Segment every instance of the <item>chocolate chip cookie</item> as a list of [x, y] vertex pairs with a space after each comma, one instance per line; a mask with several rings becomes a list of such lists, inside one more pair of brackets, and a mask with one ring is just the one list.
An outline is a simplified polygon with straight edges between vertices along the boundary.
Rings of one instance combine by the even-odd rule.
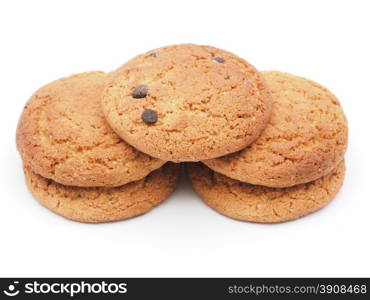
[[103, 96], [103, 110], [108, 122], [118, 135], [139, 150], [154, 157], [175, 162], [186, 161], [196, 161], [213, 158], [243, 149], [256, 139], [267, 124], [270, 114], [271, 97], [269, 89], [260, 73], [251, 65], [244, 60], [229, 52], [212, 47], [188, 44], [165, 47], [147, 52], [134, 58], [112, 73]]

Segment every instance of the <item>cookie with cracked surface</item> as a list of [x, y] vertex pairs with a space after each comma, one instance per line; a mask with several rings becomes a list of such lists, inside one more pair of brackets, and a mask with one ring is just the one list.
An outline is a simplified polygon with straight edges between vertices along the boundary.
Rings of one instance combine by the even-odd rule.
[[65, 185], [82, 186], [119, 186], [129, 182], [141, 179], [154, 170], [162, 166], [165, 162], [147, 155], [138, 151], [121, 139], [109, 126], [105, 120], [101, 107], [101, 97], [108, 75], [103, 72], [87, 72], [60, 79], [48, 84], [37, 91], [27, 103], [21, 116], [16, 134], [17, 146], [24, 162], [30, 166], [34, 172], [48, 178]]
[[134, 58], [113, 72], [103, 96], [103, 111], [111, 127], [126, 141], [141, 151], [160, 159], [178, 162], [183, 161], [196, 161], [220, 156], [243, 149], [256, 139], [266, 125], [270, 116], [271, 94], [263, 78], [256, 69], [244, 60], [228, 52], [213, 47], [188, 44], [181, 44], [162, 48], [150, 51]]
[[211, 208], [224, 215], [238, 220], [262, 223], [274, 223], [287, 221], [299, 218], [318, 210], [328, 204], [336, 195], [343, 183], [345, 172], [345, 166], [344, 161], [341, 161], [335, 170], [321, 178], [311, 182], [286, 188], [272, 188], [263, 186], [253, 185], [229, 178], [219, 173], [215, 172], [201, 163], [196, 163], [188, 164], [187, 168], [193, 187], [200, 196]]
[[47, 179], [35, 173], [27, 166], [24, 167], [25, 178], [30, 191], [41, 204], [56, 213], [62, 216], [75, 221], [90, 223], [96, 223], [116, 221], [138, 216], [148, 211], [166, 199], [174, 190], [179, 177], [180, 166], [178, 164], [168, 163], [160, 168], [152, 172], [143, 179], [117, 187], [77, 187], [61, 185], [50, 179]]
[[310, 80], [280, 72], [262, 72], [272, 90], [273, 101], [271, 118], [268, 125], [257, 140], [245, 149], [237, 153], [214, 159], [203, 161], [210, 168], [229, 177], [248, 183], [273, 187], [286, 187], [308, 182], [319, 178], [327, 174], [334, 169], [343, 158], [347, 147], [347, 139], [348, 131], [346, 118], [337, 98], [325, 88]]

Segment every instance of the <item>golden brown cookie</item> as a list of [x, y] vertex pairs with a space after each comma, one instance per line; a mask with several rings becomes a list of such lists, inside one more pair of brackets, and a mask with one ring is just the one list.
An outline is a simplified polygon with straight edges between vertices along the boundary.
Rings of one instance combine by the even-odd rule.
[[301, 217], [318, 210], [328, 204], [336, 195], [343, 183], [345, 172], [345, 166], [343, 160], [335, 170], [321, 178], [311, 182], [287, 188], [275, 188], [253, 185], [229, 178], [213, 171], [201, 163], [193, 163], [188, 165], [188, 173], [192, 182], [193, 187], [203, 200], [212, 208], [224, 215], [239, 220], [263, 223], [273, 223], [291, 220]]
[[29, 165], [35, 173], [65, 185], [82, 186], [119, 186], [129, 182], [143, 178], [153, 170], [159, 168], [165, 162], [142, 153], [138, 151], [119, 138], [106, 122], [101, 109], [101, 95], [108, 76], [102, 72], [89, 72], [75, 75], [57, 80], [39, 89], [31, 98], [26, 105], [20, 119], [17, 131], [17, 146], [25, 163]]
[[40, 203], [54, 212], [69, 219], [82, 222], [95, 223], [115, 221], [133, 217], [145, 213], [166, 199], [172, 193], [176, 186], [179, 175], [180, 166], [178, 164], [168, 163], [140, 180], [123, 185], [119, 187], [81, 187], [65, 186], [36, 174], [28, 167], [24, 167], [25, 176], [27, 184], [31, 192]]
[[259, 72], [244, 60], [228, 52], [213, 47], [188, 44], [183, 44], [156, 49], [135, 57], [113, 73], [104, 93], [102, 102], [105, 115], [112, 128], [126, 141], [141, 151], [164, 160], [175, 161], [196, 161], [220, 156], [243, 149], [256, 139], [268, 122], [270, 111], [271, 97], [270, 92]]
[[240, 152], [214, 159], [203, 161], [206, 165], [212, 169], [229, 177], [248, 183], [273, 187], [286, 187], [308, 182], [324, 176], [334, 169], [343, 158], [346, 150], [348, 130], [346, 118], [337, 98], [326, 89], [315, 82], [289, 74], [278, 72], [262, 72], [272, 90], [273, 101], [271, 118], [268, 125], [259, 138], [252, 144]]

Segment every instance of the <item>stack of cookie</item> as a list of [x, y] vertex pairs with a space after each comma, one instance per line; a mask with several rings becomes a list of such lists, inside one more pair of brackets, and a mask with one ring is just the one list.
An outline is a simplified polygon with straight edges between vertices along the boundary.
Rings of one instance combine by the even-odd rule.
[[204, 164], [196, 164], [189, 166], [189, 172], [194, 188], [208, 205], [224, 215], [241, 220], [265, 223], [281, 222], [298, 218], [320, 209], [333, 199], [343, 183], [345, 168], [343, 159], [347, 144], [347, 122], [338, 100], [326, 89], [314, 82], [300, 77], [278, 72], [261, 72], [272, 91], [272, 102], [271, 117], [265, 128], [256, 141], [241, 151], [222, 157], [203, 161]]
[[55, 81], [39, 89], [26, 104], [20, 119], [17, 131], [17, 146], [23, 160], [26, 181], [31, 192], [44, 206], [65, 217], [82, 222], [104, 222], [124, 219], [142, 214], [161, 202], [174, 190], [179, 174], [179, 166], [141, 153], [125, 142], [106, 124], [101, 107], [101, 96], [109, 76], [102, 72], [90, 72], [75, 75]]
[[110, 74], [99, 72], [82, 73], [58, 80], [43, 87], [32, 96], [22, 113], [17, 132], [17, 145], [23, 160], [26, 180], [31, 191], [40, 202], [52, 210], [71, 219], [86, 222], [101, 222], [118, 220], [142, 214], [165, 199], [174, 190], [179, 174], [179, 162], [189, 162], [187, 169], [194, 187], [205, 202], [222, 214], [242, 220], [258, 222], [279, 222], [297, 218], [322, 207], [332, 199], [341, 186], [344, 175], [343, 159], [347, 143], [347, 126], [345, 117], [337, 99], [327, 90], [314, 82], [280, 72], [259, 72], [246, 61], [226, 51], [212, 47], [187, 44], [166, 47], [147, 52], [132, 59]]

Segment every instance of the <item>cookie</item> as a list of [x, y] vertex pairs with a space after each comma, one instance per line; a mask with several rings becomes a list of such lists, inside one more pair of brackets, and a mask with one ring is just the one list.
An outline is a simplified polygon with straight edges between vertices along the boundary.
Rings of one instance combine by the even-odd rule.
[[239, 152], [219, 158], [203, 161], [207, 166], [214, 170], [227, 176], [244, 182], [271, 187], [287, 187], [312, 181], [325, 175], [334, 169], [343, 158], [346, 150], [348, 130], [346, 118], [336, 97], [325, 88], [310, 80], [281, 72], [263, 72], [264, 77], [271, 88], [273, 101], [271, 118], [268, 125], [257, 140], [252, 144]]
[[275, 188], [253, 185], [235, 180], [213, 171], [201, 163], [193, 163], [188, 165], [188, 173], [191, 179], [193, 187], [203, 200], [212, 208], [224, 215], [239, 220], [263, 223], [273, 223], [291, 220], [301, 217], [318, 210], [328, 204], [335, 196], [342, 185], [344, 179], [345, 169], [344, 161], [342, 160], [335, 170], [321, 178], [311, 182], [286, 188]]
[[164, 160], [179, 162], [184, 161], [197, 161], [216, 157], [243, 149], [256, 139], [266, 125], [270, 116], [271, 94], [263, 78], [256, 69], [244, 60], [228, 52], [213, 47], [188, 44], [183, 44], [156, 49], [135, 57], [113, 73], [104, 92], [102, 101], [104, 114], [112, 128], [126, 141], [141, 151]]
[[82, 222], [93, 223], [107, 222], [121, 220], [140, 215], [148, 211], [166, 199], [172, 192], [175, 188], [179, 175], [179, 164], [167, 163], [159, 169], [155, 170], [143, 179], [117, 187], [79, 187], [65, 186], [57, 183], [51, 179], [47, 179], [35, 173], [28, 167], [24, 167], [25, 176], [27, 184], [31, 192], [40, 203], [52, 211], [69, 219]]
[[19, 121], [16, 138], [18, 148], [24, 162], [29, 165], [34, 172], [62, 184], [85, 187], [90, 186], [119, 186], [129, 182], [141, 179], [154, 170], [162, 166], [166, 162], [141, 153], [125, 142], [110, 128], [104, 117], [101, 107], [101, 97], [108, 75], [102, 72], [87, 72], [60, 79], [48, 84], [37, 91], [30, 99], [26, 105]]

